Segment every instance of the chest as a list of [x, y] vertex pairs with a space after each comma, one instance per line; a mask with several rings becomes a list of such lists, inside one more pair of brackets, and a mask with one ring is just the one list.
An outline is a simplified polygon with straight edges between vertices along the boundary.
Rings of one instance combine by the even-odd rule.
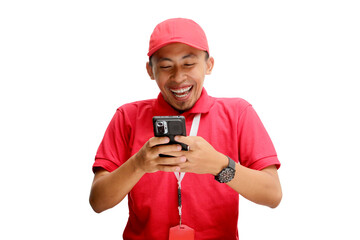
[[[218, 114], [218, 113], [214, 116], [210, 113], [205, 114], [201, 114], [197, 135], [205, 139], [209, 143], [218, 151], [226, 155], [230, 156], [233, 160], [238, 161], [239, 151], [238, 153], [239, 146], [238, 127], [236, 121], [229, 119], [226, 115]], [[150, 138], [154, 137], [152, 121], [153, 114], [149, 114], [141, 119], [136, 119], [137, 122], [132, 126], [135, 126], [131, 132], [129, 143], [131, 156], [138, 152], [141, 148]], [[190, 132], [195, 114], [191, 115], [185, 116], [186, 122], [186, 131], [188, 136]]]

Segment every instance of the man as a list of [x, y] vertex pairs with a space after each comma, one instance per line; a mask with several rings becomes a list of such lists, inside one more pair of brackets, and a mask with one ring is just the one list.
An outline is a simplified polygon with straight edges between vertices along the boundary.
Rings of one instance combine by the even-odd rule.
[[[167, 20], [157, 25], [151, 36], [148, 55], [149, 61], [146, 66], [150, 78], [156, 82], [161, 92], [157, 99], [147, 100], [126, 104], [118, 108], [106, 131], [104, 138], [99, 147], [93, 167], [95, 174], [90, 196], [91, 207], [98, 213], [115, 206], [128, 194], [129, 208], [129, 219], [123, 235], [124, 239], [169, 239], [170, 229], [179, 224], [178, 199], [178, 181], [173, 172], [187, 172], [181, 182], [182, 209], [182, 223], [190, 227], [195, 233], [195, 239], [238, 239], [237, 227], [239, 194], [253, 202], [274, 208], [280, 203], [282, 194], [277, 172], [280, 165], [272, 142], [252, 106], [243, 99], [217, 98], [210, 97], [203, 87], [205, 76], [211, 73], [215, 62], [211, 56], [205, 34], [198, 24], [188, 19], [177, 18]], [[189, 145], [189, 151], [182, 151], [179, 144], [163, 145], [169, 142], [168, 137], [153, 137], [152, 116], [180, 115], [186, 117], [186, 126], [189, 135], [195, 115], [200, 117], [197, 136], [178, 136], [175, 140]], [[175, 157], [160, 157], [159, 154], [165, 154]]]

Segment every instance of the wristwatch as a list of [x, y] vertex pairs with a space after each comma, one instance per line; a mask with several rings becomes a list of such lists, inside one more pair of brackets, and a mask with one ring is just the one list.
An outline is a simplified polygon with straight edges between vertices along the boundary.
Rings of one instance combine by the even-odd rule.
[[234, 178], [236, 170], [235, 169], [235, 163], [231, 158], [227, 156], [228, 160], [229, 158], [229, 163], [227, 167], [221, 170], [219, 174], [215, 176], [215, 180], [216, 180], [221, 183], [227, 183], [231, 181]]

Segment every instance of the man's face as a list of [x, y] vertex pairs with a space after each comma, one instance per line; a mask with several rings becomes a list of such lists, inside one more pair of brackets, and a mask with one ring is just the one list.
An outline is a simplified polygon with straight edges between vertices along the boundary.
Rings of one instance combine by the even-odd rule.
[[158, 50], [152, 57], [152, 66], [147, 62], [147, 70], [151, 79], [156, 80], [158, 86], [166, 102], [170, 104], [174, 108], [180, 111], [185, 111], [192, 108], [201, 95], [205, 75], [210, 74], [213, 67], [214, 61], [212, 57], [206, 59], [206, 53], [203, 51], [181, 43], [172, 43]]

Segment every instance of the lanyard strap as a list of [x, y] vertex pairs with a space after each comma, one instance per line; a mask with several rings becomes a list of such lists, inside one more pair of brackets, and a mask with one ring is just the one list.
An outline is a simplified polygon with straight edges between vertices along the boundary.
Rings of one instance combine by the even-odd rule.
[[[178, 182], [178, 207], [180, 219], [180, 227], [181, 225], [182, 208], [181, 195], [181, 183], [185, 175], [185, 173], [184, 172], [178, 173], [180, 172], [174, 172]], [[192, 124], [189, 136], [196, 136], [198, 131], [199, 125], [200, 123], [201, 113], [198, 113], [194, 118]]]
[[[198, 113], [194, 118], [192, 124], [189, 136], [196, 136], [198, 131], [199, 125], [200, 123], [201, 113]], [[185, 175], [185, 173], [184, 172], [180, 173], [178, 172], [174, 172], [175, 175], [178, 181], [179, 188], [181, 188], [181, 182]]]

